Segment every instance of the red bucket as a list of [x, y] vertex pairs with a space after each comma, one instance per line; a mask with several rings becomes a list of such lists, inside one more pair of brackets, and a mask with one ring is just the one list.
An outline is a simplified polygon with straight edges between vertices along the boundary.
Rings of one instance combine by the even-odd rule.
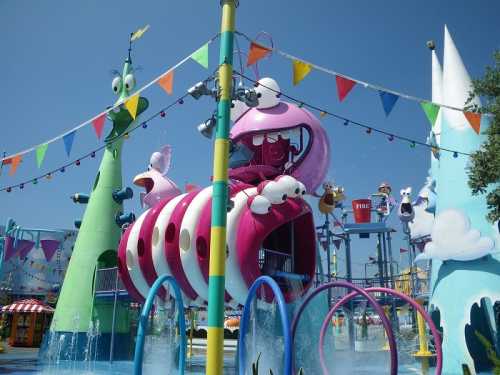
[[371, 200], [369, 199], [359, 199], [357, 200], [353, 200], [352, 203], [354, 217], [355, 223], [369, 223], [371, 220]]

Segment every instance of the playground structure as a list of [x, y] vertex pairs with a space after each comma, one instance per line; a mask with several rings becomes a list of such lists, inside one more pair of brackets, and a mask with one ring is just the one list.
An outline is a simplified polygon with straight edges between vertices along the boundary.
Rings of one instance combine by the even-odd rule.
[[[391, 187], [384, 182], [370, 198], [352, 200], [352, 209], [346, 208], [344, 189], [325, 182], [318, 208], [326, 221], [317, 227], [311, 206], [306, 200], [306, 194], [314, 195], [326, 177], [331, 145], [318, 118], [304, 107], [282, 99], [278, 83], [270, 77], [255, 80], [255, 86], [236, 90], [231, 87], [234, 76], [232, 71], [235, 1], [223, 1], [223, 23], [218, 88], [216, 120], [199, 130], [207, 136], [216, 128], [213, 185], [184, 193], [165, 175], [172, 160], [168, 145], [152, 155], [148, 171], [136, 176], [133, 183], [145, 189], [140, 198], [145, 211], [137, 217], [123, 213], [123, 201], [132, 198], [132, 189], [122, 187], [121, 162], [123, 139], [149, 105], [147, 99], [138, 96], [135, 114], [123, 105], [108, 113], [114, 127], [106, 139], [104, 155], [90, 194], [75, 194], [73, 201], [87, 205], [60, 295], [47, 344], [59, 346], [54, 358], [86, 359], [95, 344], [95, 359], [125, 358], [126, 346], [135, 339], [130, 329], [129, 298], [144, 306], [138, 320], [133, 372], [141, 374], [148, 318], [174, 301], [181, 343], [173, 343], [180, 374], [185, 373], [186, 345], [185, 311], [208, 310], [207, 373], [220, 374], [223, 368], [223, 309], [243, 310], [239, 330], [238, 365], [240, 373], [250, 372], [250, 364], [264, 349], [248, 349], [248, 330], [257, 330], [263, 318], [276, 322], [276, 309], [280, 310], [280, 325], [272, 323], [270, 333], [283, 339], [283, 364], [280, 373], [328, 373], [332, 368], [323, 349], [335, 351], [340, 335], [331, 340], [326, 333], [347, 325], [347, 345], [351, 352], [364, 352], [356, 331], [360, 331], [363, 339], [369, 339], [368, 325], [383, 325], [385, 334], [380, 352], [390, 352], [390, 374], [398, 374], [398, 359], [405, 345], [399, 315], [405, 309], [412, 332], [410, 356], [421, 363], [423, 374], [431, 367], [436, 374], [454, 374], [465, 365], [473, 371], [488, 370], [499, 349], [498, 321], [493, 317], [500, 301], [498, 261], [493, 253], [495, 229], [484, 220], [486, 210], [484, 198], [472, 198], [466, 183], [465, 156], [432, 152], [430, 178], [413, 203], [410, 189], [402, 189], [400, 203], [391, 197]], [[445, 64], [443, 77], [433, 50], [433, 101], [460, 107], [471, 83], [449, 34], [445, 30]], [[458, 121], [453, 110], [443, 108], [430, 136], [440, 145], [470, 152], [480, 147], [482, 137], [466, 126], [458, 136], [453, 124]], [[351, 252], [354, 235], [366, 241], [376, 240], [375, 276], [354, 277], [352, 270]], [[440, 220], [462, 223], [461, 231], [479, 227], [482, 241], [460, 249], [460, 243], [444, 246], [439, 229], [456, 233], [448, 224], [438, 225]], [[408, 244], [409, 268], [400, 272], [391, 247], [396, 230], [386, 220], [396, 211]], [[112, 81], [120, 104], [133, 93], [133, 71], [130, 50], [121, 75]], [[304, 352], [311, 343], [295, 339], [300, 320], [312, 334], [316, 354], [304, 360]], [[7, 224], [1, 260], [24, 238], [14, 238], [14, 223]], [[211, 79], [194, 86], [189, 92], [192, 97], [212, 96]], [[339, 275], [337, 252], [344, 251], [346, 276]], [[303, 313], [314, 297], [316, 320]], [[326, 249], [327, 269], [323, 270], [320, 247]], [[428, 261], [417, 267], [418, 260]]]

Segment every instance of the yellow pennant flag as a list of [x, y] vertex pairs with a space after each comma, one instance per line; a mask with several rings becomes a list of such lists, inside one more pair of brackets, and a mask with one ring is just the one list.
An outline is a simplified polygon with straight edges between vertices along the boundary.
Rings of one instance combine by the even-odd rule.
[[294, 60], [292, 61], [293, 65], [293, 84], [296, 85], [300, 82], [309, 74], [312, 69], [311, 65], [299, 60]]
[[131, 34], [131, 38], [130, 39], [131, 41], [135, 41], [142, 37], [145, 32], [149, 29], [150, 25], [149, 24], [142, 28], [139, 28], [138, 30]]
[[139, 100], [139, 94], [136, 94], [128, 99], [125, 103], [125, 106], [129, 112], [132, 118], [135, 120], [137, 113], [138, 104]]

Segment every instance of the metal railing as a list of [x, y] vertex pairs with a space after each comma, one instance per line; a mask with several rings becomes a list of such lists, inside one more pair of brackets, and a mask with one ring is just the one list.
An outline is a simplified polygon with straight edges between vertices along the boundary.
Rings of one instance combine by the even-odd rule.
[[293, 257], [289, 254], [283, 253], [278, 251], [262, 248], [259, 251], [258, 265], [264, 275], [272, 275], [277, 271], [289, 273], [293, 273]]
[[115, 290], [120, 291], [126, 291], [122, 281], [118, 274], [118, 267], [113, 267], [111, 268], [105, 268], [97, 269], [96, 273], [95, 288], [95, 293], [102, 292], [114, 292]]

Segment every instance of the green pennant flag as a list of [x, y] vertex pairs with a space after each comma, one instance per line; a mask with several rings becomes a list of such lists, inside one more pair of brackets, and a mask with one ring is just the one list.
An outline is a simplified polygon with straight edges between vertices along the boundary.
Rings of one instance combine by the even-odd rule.
[[43, 161], [45, 157], [46, 152], [48, 148], [48, 144], [46, 142], [45, 144], [39, 145], [36, 149], [36, 160], [38, 168], [40, 168]]
[[193, 60], [197, 62], [205, 68], [208, 69], [208, 43], [204, 45], [196, 51], [190, 56]]
[[431, 102], [420, 102], [421, 106], [425, 113], [432, 127], [434, 126], [440, 109], [440, 106], [437, 105]]

